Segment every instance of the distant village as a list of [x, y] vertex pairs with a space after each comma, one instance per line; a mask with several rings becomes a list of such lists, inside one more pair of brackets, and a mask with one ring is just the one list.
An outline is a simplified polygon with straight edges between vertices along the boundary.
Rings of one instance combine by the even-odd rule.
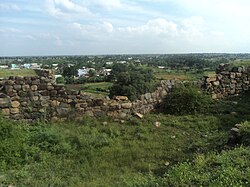
[[[55, 78], [62, 77], [62, 66], [66, 67], [71, 68], [75, 67], [77, 63], [73, 60], [71, 63], [61, 64], [61, 62], [57, 63], [51, 63], [51, 61], [54, 62], [58, 62], [59, 60], [63, 60], [66, 58], [64, 57], [49, 57], [40, 59], [41, 63], [26, 63], [24, 62], [28, 59], [26, 58], [13, 58], [9, 57], [11, 58], [4, 58], [0, 59], [0, 70], [6, 69], [10, 70], [27, 69], [51, 69], [55, 70]], [[91, 58], [90, 59], [92, 60], [89, 60], [82, 64], [87, 64], [84, 66], [80, 66], [77, 70], [77, 75], [73, 78], [78, 79], [83, 77], [87, 78], [93, 75], [97, 77], [102, 76], [109, 76], [112, 70], [111, 67], [112, 67], [114, 63], [123, 64], [125, 64], [129, 62], [125, 60], [111, 61], [106, 61], [101, 65], [101, 69], [100, 66], [96, 68], [97, 64], [101, 62], [100, 61], [96, 61]], [[36, 59], [40, 57], [30, 57], [30, 59], [35, 59], [35, 61], [39, 61], [40, 60]], [[141, 63], [139, 59], [138, 59], [134, 61], [137, 63]], [[132, 61], [132, 58], [128, 58], [128, 60]], [[48, 60], [50, 60], [50, 63], [48, 63]]]

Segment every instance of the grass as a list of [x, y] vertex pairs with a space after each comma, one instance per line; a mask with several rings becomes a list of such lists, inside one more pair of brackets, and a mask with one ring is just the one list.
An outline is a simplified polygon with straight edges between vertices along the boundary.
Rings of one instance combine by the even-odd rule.
[[97, 97], [101, 97], [109, 95], [109, 90], [112, 85], [112, 83], [110, 82], [101, 82], [97, 83], [93, 83], [79, 84], [69, 84], [65, 86], [69, 89], [77, 90], [81, 90], [82, 93], [92, 94], [92, 95]]
[[250, 66], [250, 59], [248, 60], [240, 60], [239, 62], [239, 60], [231, 62], [230, 65], [229, 69], [233, 67], [245, 66], [246, 67]]
[[169, 71], [160, 69], [154, 69], [154, 72], [157, 79], [165, 80], [169, 80], [174, 79], [182, 81], [190, 81], [199, 80], [204, 76], [211, 75], [215, 75], [215, 72], [211, 71], [198, 72], [194, 70], [186, 70], [188, 71], [180, 70], [173, 70]]
[[0, 72], [0, 77], [4, 77], [15, 76], [35, 76], [37, 75], [34, 70], [30, 69], [12, 69], [14, 70], [8, 69], [1, 69]]
[[[0, 118], [0, 185], [5, 186], [13, 185], [22, 187], [37, 186], [65, 186], [69, 187], [80, 186], [151, 186], [203, 186], [211, 185], [216, 186], [248, 186], [250, 166], [249, 159], [249, 147], [242, 147], [231, 150], [222, 150], [228, 139], [230, 129], [234, 124], [250, 119], [250, 101], [249, 92], [238, 97], [232, 97], [215, 103], [205, 114], [187, 115], [166, 115], [158, 113], [145, 115], [143, 119], [132, 117], [123, 123], [106, 117], [96, 119], [86, 116], [80, 121], [72, 121], [61, 123], [42, 123], [30, 124], [15, 122]], [[157, 121], [161, 123], [160, 128], [153, 125]]]
[[[28, 125], [24, 124], [18, 125], [11, 122], [1, 121], [2, 131], [7, 133], [1, 135], [5, 141], [2, 141], [0, 149], [1, 165], [2, 170], [1, 173], [0, 183], [5, 184], [11, 184], [21, 186], [125, 186], [124, 179], [135, 176], [139, 173], [145, 173], [152, 172], [157, 175], [163, 175], [167, 168], [166, 162], [170, 162], [170, 167], [177, 163], [193, 158], [195, 152], [203, 153], [216, 148], [224, 143], [226, 139], [227, 133], [218, 131], [219, 121], [214, 116], [167, 116], [159, 114], [148, 115], [142, 120], [132, 118], [124, 124], [120, 124], [109, 119], [97, 119], [86, 118], [81, 122], [58, 124], [41, 124]], [[162, 123], [159, 129], [153, 125], [156, 120]], [[103, 120], [108, 122], [107, 126], [102, 125]], [[9, 147], [11, 143], [15, 143], [15, 147]]]

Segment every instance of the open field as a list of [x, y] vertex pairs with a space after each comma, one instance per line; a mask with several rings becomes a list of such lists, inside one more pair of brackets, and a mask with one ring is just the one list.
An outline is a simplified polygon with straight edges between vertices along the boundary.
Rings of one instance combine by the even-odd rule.
[[[193, 187], [197, 184], [205, 186], [211, 182], [216, 186], [217, 182], [223, 186], [239, 186], [249, 181], [248, 175], [250, 170], [249, 155], [249, 147], [243, 147], [228, 151], [221, 151], [228, 139], [229, 131], [232, 126], [245, 120], [250, 120], [250, 99], [249, 93], [238, 97], [234, 97], [214, 103], [206, 114], [186, 115], [169, 115], [157, 113], [145, 115], [143, 119], [132, 117], [123, 123], [117, 122], [109, 118], [104, 117], [96, 119], [91, 117], [83, 116], [82, 121], [74, 122], [73, 121], [47, 124], [43, 123], [29, 124], [17, 122], [13, 122], [0, 118], [0, 159], [0, 184], [6, 186], [63, 186], [67, 187], [86, 186], [136, 186], [140, 187], [149, 186], [181, 186], [188, 184]], [[161, 122], [160, 126], [154, 126], [156, 121]]]
[[250, 59], [248, 60], [237, 60], [233, 61], [230, 63], [230, 67], [229, 68], [242, 66], [249, 67], [250, 65]]
[[192, 70], [185, 71], [181, 70], [173, 70], [169, 71], [165, 70], [157, 70], [159, 71], [155, 71], [155, 75], [157, 79], [161, 79], [165, 80], [174, 79], [182, 81], [192, 81], [201, 79], [204, 76], [210, 75], [214, 75], [216, 73], [213, 71], [209, 71], [199, 72]]
[[93, 83], [77, 84], [70, 84], [66, 85], [67, 89], [80, 90], [81, 90], [82, 93], [89, 93], [94, 95], [95, 96], [100, 97], [105, 96], [109, 94], [109, 89], [112, 85], [114, 83], [106, 82], [100, 82], [98, 83]]
[[34, 70], [30, 69], [12, 69], [14, 70], [8, 69], [1, 69], [0, 72], [0, 77], [4, 77], [15, 76], [36, 76], [36, 74]]

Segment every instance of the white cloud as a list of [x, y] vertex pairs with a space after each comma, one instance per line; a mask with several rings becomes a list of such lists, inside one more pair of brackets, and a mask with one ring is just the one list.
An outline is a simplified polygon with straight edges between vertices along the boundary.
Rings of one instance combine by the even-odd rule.
[[90, 2], [105, 8], [106, 9], [111, 10], [117, 8], [121, 8], [123, 6], [120, 0], [93, 0]]
[[18, 5], [11, 3], [0, 3], [0, 10], [9, 11], [15, 10], [16, 11], [20, 10], [20, 7]]
[[146, 24], [139, 26], [135, 27], [131, 27], [119, 28], [118, 30], [122, 32], [125, 32], [131, 35], [139, 35], [143, 36], [147, 35], [163, 37], [170, 36], [176, 36], [178, 33], [177, 28], [177, 24], [174, 23], [174, 22], [161, 18], [156, 18], [158, 19], [149, 20]]
[[93, 15], [87, 8], [83, 6], [72, 2], [73, 1], [67, 0], [46, 0], [46, 2], [45, 4], [47, 12], [52, 16], [61, 19], [73, 19], [74, 17], [77, 18], [85, 16], [93, 16]]
[[105, 40], [109, 39], [107, 37], [111, 36], [114, 31], [114, 28], [112, 24], [108, 22], [98, 23], [97, 24], [85, 25], [76, 22], [72, 24], [71, 27], [72, 28], [74, 29], [74, 32], [77, 36], [78, 34], [81, 39], [85, 38], [83, 39], [93, 40], [91, 39], [100, 40]]

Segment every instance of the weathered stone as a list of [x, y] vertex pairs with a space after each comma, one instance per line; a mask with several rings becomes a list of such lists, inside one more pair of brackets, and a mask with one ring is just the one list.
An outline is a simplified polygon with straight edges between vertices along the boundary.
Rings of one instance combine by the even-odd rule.
[[50, 100], [50, 96], [41, 96], [40, 99], [42, 101], [46, 101]]
[[21, 106], [26, 107], [28, 104], [28, 102], [21, 102]]
[[39, 100], [39, 96], [34, 96], [30, 98], [32, 99], [30, 100], [34, 101], [38, 101]]
[[52, 107], [56, 107], [60, 105], [60, 102], [56, 100], [52, 100], [54, 101], [51, 101], [51, 105]]
[[231, 72], [230, 75], [231, 80], [232, 79], [236, 78], [236, 73]]
[[52, 89], [53, 91], [54, 87], [49, 85], [48, 87], [47, 85], [47, 90], [51, 91]]
[[118, 101], [124, 101], [128, 100], [128, 97], [126, 96], [117, 96], [114, 98]]
[[217, 79], [217, 77], [215, 76], [210, 76], [206, 77], [206, 82], [210, 82], [218, 80]]
[[242, 73], [236, 73], [236, 77], [240, 78], [242, 75]]
[[44, 107], [48, 107], [49, 106], [49, 102], [45, 100], [41, 101], [41, 106]]
[[218, 99], [217, 94], [212, 94], [212, 99]]
[[13, 88], [18, 91], [22, 89], [22, 86], [20, 85], [13, 85]]
[[22, 85], [22, 89], [25, 93], [26, 92], [30, 90], [30, 86], [28, 85]]
[[159, 128], [161, 126], [161, 122], [156, 121], [154, 124], [155, 127]]
[[43, 96], [49, 96], [50, 94], [51, 93], [47, 90], [42, 90], [38, 92]]
[[71, 110], [70, 108], [65, 108], [60, 107], [56, 108], [56, 109], [58, 116], [65, 116], [69, 115], [69, 114]]
[[151, 93], [146, 93], [145, 96], [146, 101], [147, 100], [151, 99]]
[[132, 103], [123, 103], [121, 104], [122, 108], [127, 109], [131, 109], [132, 107]]
[[219, 86], [220, 84], [220, 82], [219, 81], [215, 81], [211, 83], [215, 86]]
[[19, 114], [20, 112], [19, 108], [11, 108], [10, 111], [11, 114]]
[[6, 85], [5, 87], [5, 91], [8, 93], [13, 91], [13, 86], [9, 85]]
[[118, 116], [118, 118], [119, 118], [123, 119], [127, 117], [127, 114], [123, 112], [120, 112]]
[[141, 119], [143, 118], [143, 115], [139, 113], [135, 113], [135, 116]]
[[15, 101], [11, 102], [11, 107], [14, 108], [18, 108], [20, 106], [20, 102], [18, 101]]
[[3, 108], [2, 110], [2, 114], [5, 116], [9, 116], [10, 114], [10, 109], [8, 108]]
[[85, 115], [90, 116], [92, 116], [93, 118], [94, 114], [92, 111], [87, 111], [86, 110]]
[[239, 128], [234, 127], [234, 128], [231, 129], [231, 132], [238, 133], [239, 133]]
[[11, 104], [11, 102], [9, 98], [7, 97], [5, 98], [0, 98], [0, 108], [6, 108], [10, 106]]
[[38, 88], [38, 86], [36, 85], [32, 85], [31, 88], [32, 91], [36, 91]]

